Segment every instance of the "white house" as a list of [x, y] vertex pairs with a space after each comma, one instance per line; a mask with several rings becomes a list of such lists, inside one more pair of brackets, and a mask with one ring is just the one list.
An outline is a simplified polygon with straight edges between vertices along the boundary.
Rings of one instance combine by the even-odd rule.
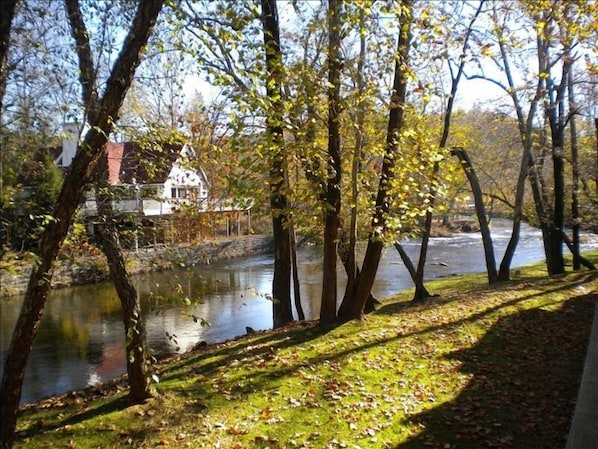
[[[187, 207], [192, 208], [196, 212], [220, 212], [247, 211], [251, 205], [251, 201], [242, 201], [225, 198], [214, 199], [215, 195], [210, 195], [210, 187], [204, 170], [198, 166], [195, 151], [190, 144], [143, 144], [131, 142], [120, 143], [109, 142], [104, 146], [108, 159], [108, 180], [114, 191], [113, 209], [116, 214], [133, 214], [149, 217], [168, 215], [178, 212]], [[58, 166], [65, 169], [69, 167], [76, 153], [78, 136], [77, 124], [65, 124], [61, 153], [55, 160]], [[94, 195], [91, 191], [86, 196], [82, 212], [83, 216], [92, 217], [98, 213]]]
[[[176, 145], [166, 144], [147, 146], [129, 142], [125, 143], [108, 142], [105, 148], [108, 159], [108, 179], [114, 190], [114, 198], [113, 207], [116, 213], [138, 213], [145, 216], [154, 216], [167, 215], [180, 210], [185, 206], [193, 207], [200, 211], [207, 211], [209, 187], [205, 174], [201, 168], [193, 168], [194, 150], [188, 145]], [[87, 214], [94, 214], [95, 200], [89, 196], [85, 208]]]

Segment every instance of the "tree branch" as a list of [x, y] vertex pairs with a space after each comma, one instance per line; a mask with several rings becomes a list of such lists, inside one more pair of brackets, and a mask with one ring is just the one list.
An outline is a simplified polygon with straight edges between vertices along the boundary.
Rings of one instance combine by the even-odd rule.
[[8, 49], [10, 41], [10, 35], [12, 26], [12, 22], [15, 12], [18, 0], [8, 0], [3, 3], [2, 10], [2, 14], [0, 14], [0, 110], [2, 110], [4, 95], [8, 70], [7, 72]]
[[93, 60], [89, 38], [89, 33], [84, 22], [80, 7], [79, 0], [65, 0], [65, 4], [70, 25], [71, 34], [76, 44], [75, 48], [78, 56], [79, 64], [79, 78], [82, 89], [82, 96], [83, 102], [91, 121], [96, 121], [98, 112], [97, 108], [98, 104], [96, 85], [96, 72]]

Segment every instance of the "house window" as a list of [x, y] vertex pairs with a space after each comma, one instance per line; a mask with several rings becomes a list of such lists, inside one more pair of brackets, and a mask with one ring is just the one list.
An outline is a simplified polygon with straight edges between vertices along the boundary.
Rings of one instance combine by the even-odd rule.
[[177, 188], [173, 187], [172, 189], [171, 187], [171, 197], [173, 198], [177, 198], [181, 199], [188, 198], [189, 194], [188, 189], [184, 188]]

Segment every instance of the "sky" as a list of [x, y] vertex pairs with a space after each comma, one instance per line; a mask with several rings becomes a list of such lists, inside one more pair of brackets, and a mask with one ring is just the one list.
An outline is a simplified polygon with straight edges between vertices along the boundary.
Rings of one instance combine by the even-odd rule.
[[[469, 80], [463, 77], [460, 82], [457, 94], [455, 105], [457, 109], [469, 110], [478, 107], [489, 109], [496, 109], [497, 105], [505, 103], [506, 93], [495, 85], [487, 81], [481, 80]], [[187, 100], [190, 100], [196, 96], [196, 92], [200, 92], [205, 103], [210, 103], [219, 96], [219, 89], [213, 86], [200, 75], [189, 75], [184, 82], [183, 89]], [[293, 23], [296, 19], [296, 15], [289, 1], [284, 1], [279, 3], [279, 9], [280, 21], [283, 27], [292, 27]], [[312, 2], [315, 8], [321, 2]], [[499, 77], [501, 75], [495, 71], [493, 75]], [[486, 66], [485, 71], [490, 71]]]
[[[463, 79], [460, 83], [455, 104], [457, 109], [468, 110], [478, 108], [493, 108], [498, 103], [503, 103], [506, 97], [506, 93], [490, 82], [476, 79], [472, 80]], [[197, 92], [201, 93], [202, 97], [206, 104], [211, 102], [218, 97], [219, 89], [213, 86], [208, 82], [196, 75], [186, 77], [183, 87], [187, 101], [189, 101], [195, 97]]]

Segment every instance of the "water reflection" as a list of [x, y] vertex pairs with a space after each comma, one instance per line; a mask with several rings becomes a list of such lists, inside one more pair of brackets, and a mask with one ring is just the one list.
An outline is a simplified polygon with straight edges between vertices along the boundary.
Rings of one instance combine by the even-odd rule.
[[[226, 264], [217, 264], [205, 267], [152, 274], [148, 276], [141, 276], [136, 279], [140, 295], [144, 298], [143, 311], [147, 319], [147, 338], [150, 345], [158, 354], [186, 351], [199, 341], [213, 342], [245, 333], [245, 325], [260, 329], [268, 328], [272, 326], [271, 303], [266, 297], [270, 287], [273, 267], [267, 256], [239, 260]], [[176, 337], [164, 339], [165, 332]]]
[[[239, 259], [232, 262], [190, 269], [182, 268], [168, 272], [144, 274], [133, 278], [140, 295], [142, 311], [146, 321], [146, 339], [153, 354], [159, 357], [168, 354], [187, 351], [199, 341], [216, 342], [245, 333], [245, 325], [258, 330], [272, 327], [271, 302], [266, 297], [271, 285], [273, 267], [269, 256]], [[110, 282], [95, 285], [72, 287], [51, 292], [28, 365], [22, 401], [26, 402], [105, 381], [123, 373], [125, 369], [124, 333], [119, 300]], [[20, 308], [20, 297], [2, 303], [0, 338], [3, 361]]]
[[[155, 355], [187, 351], [200, 341], [217, 342], [245, 333], [246, 325], [256, 329], [267, 329], [272, 327], [272, 305], [267, 296], [271, 289], [273, 265], [271, 256], [257, 256], [192, 268], [184, 267], [170, 271], [136, 276], [134, 280], [142, 299], [142, 311], [146, 321], [147, 341]], [[111, 379], [125, 371], [124, 333], [118, 298], [110, 282], [89, 286], [81, 286], [58, 290], [51, 293], [29, 363], [24, 386], [23, 403]], [[427, 278], [485, 270], [480, 234], [464, 234], [444, 239], [431, 239]], [[321, 256], [315, 248], [301, 249], [299, 274], [303, 307], [308, 318], [318, 318], [322, 281]], [[409, 276], [395, 250], [389, 247], [385, 252], [374, 289], [376, 296], [383, 297], [411, 287]], [[543, 253], [540, 232], [525, 226], [513, 266], [543, 259]], [[2, 303], [0, 346], [3, 360], [19, 312], [20, 302], [18, 298]], [[494, 224], [493, 238], [497, 247], [497, 261], [502, 256], [510, 231], [508, 222]], [[417, 261], [418, 241], [407, 241], [403, 244], [410, 255]], [[593, 235], [583, 249], [598, 248], [598, 239]], [[344, 291], [344, 274], [339, 266], [339, 298]]]

